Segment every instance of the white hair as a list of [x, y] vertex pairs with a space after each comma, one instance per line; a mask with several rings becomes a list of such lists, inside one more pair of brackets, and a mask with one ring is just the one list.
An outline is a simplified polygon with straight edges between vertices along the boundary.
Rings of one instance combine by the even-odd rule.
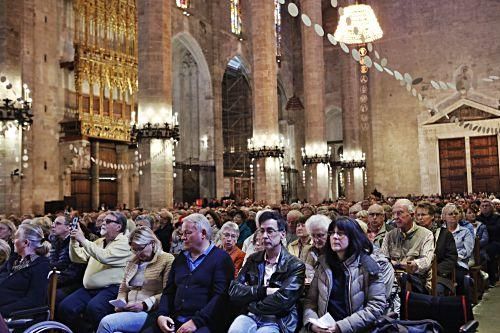
[[205, 230], [207, 237], [208, 240], [211, 240], [212, 234], [212, 230], [210, 224], [208, 220], [204, 215], [198, 213], [194, 213], [187, 216], [183, 219], [183, 222], [190, 222], [194, 224], [196, 228], [199, 232], [202, 232], [202, 230]]
[[221, 228], [220, 230], [221, 233], [225, 231], [226, 230], [232, 231], [239, 235], [239, 226], [235, 223], [231, 221], [227, 221], [229, 222], [224, 223]]
[[311, 230], [315, 227], [319, 227], [325, 230], [325, 232], [327, 231], [330, 224], [332, 222], [330, 218], [324, 215], [319, 214], [315, 214], [308, 218], [305, 224], [307, 230], [309, 234], [311, 234]]
[[401, 206], [406, 207], [409, 213], [413, 213], [415, 212], [415, 208], [413, 204], [410, 200], [406, 199], [402, 198], [404, 199], [397, 199], [393, 206]]
[[262, 214], [267, 211], [272, 212], [272, 210], [270, 209], [262, 209], [264, 210], [259, 210], [256, 214], [255, 218], [255, 222], [258, 229], [260, 226], [259, 219]]

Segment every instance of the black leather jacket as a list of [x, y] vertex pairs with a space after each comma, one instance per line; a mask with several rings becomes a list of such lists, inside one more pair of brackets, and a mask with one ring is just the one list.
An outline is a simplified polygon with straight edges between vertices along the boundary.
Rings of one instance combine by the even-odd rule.
[[305, 265], [297, 258], [288, 253], [284, 247], [282, 247], [277, 267], [275, 272], [271, 277], [269, 283], [269, 288], [279, 288], [279, 290], [271, 295], [267, 295], [266, 289], [263, 285], [265, 270], [264, 251], [260, 251], [251, 255], [241, 270], [236, 280], [232, 281], [229, 290], [229, 294], [232, 302], [245, 307], [250, 312], [256, 315], [272, 318], [276, 318], [280, 326], [290, 328], [296, 323], [297, 315], [296, 304], [302, 294], [303, 290], [305, 275]]

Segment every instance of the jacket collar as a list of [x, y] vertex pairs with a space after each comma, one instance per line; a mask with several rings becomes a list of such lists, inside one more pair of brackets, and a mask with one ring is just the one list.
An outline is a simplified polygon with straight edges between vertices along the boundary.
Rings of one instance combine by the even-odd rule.
[[[287, 272], [287, 263], [291, 256], [284, 246], [282, 244], [281, 250], [276, 268], [276, 272]], [[258, 264], [262, 263], [266, 263], [265, 262], [264, 258], [265, 250], [257, 252], [257, 253], [254, 257], [254, 261]]]

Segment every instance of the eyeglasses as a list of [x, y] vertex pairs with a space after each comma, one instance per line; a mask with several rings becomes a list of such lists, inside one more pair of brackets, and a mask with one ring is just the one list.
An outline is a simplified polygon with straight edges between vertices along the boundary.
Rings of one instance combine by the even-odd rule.
[[222, 235], [226, 238], [230, 238], [237, 239], [238, 237], [238, 235], [234, 234], [226, 233], [222, 233]]
[[347, 235], [342, 231], [338, 231], [334, 232], [330, 232], [329, 235], [329, 236], [333, 236], [336, 235], [337, 237], [337, 238], [341, 239], [345, 237]]
[[311, 237], [317, 239], [323, 238], [327, 236], [327, 234], [323, 233], [314, 233], [316, 234], [311, 234]]
[[131, 246], [131, 251], [137, 254], [138, 253], [140, 253], [144, 251], [147, 246], [151, 244], [150, 242], [149, 244], [147, 244], [141, 247], [137, 247], [135, 248]]
[[116, 224], [120, 223], [116, 220], [109, 219], [105, 219], [103, 222], [106, 224], [113, 223], [118, 223]]
[[268, 236], [272, 236], [278, 232], [280, 231], [272, 228], [260, 228], [259, 231], [262, 234], [267, 233]]
[[452, 216], [457, 216], [460, 214], [457, 212], [449, 212], [451, 213], [447, 213], [447, 215]]
[[394, 216], [402, 216], [407, 212], [403, 211], [393, 211], [392, 214]]

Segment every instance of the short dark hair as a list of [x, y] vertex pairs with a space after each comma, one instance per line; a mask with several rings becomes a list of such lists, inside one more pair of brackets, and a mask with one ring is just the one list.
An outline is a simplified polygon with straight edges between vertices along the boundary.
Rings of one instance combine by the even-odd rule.
[[277, 226], [279, 231], [285, 231], [286, 229], [286, 223], [281, 214], [273, 210], [274, 211], [266, 211], [262, 213], [259, 217], [259, 225], [270, 219], [276, 220], [277, 222]]
[[427, 213], [432, 216], [435, 215], [436, 211], [436, 207], [434, 205], [427, 201], [422, 201], [417, 204], [416, 209], [420, 208], [421, 209], [425, 209], [429, 212]]
[[110, 214], [117, 218], [117, 221], [121, 226], [120, 232], [124, 233], [126, 232], [127, 221], [127, 217], [126, 219], [125, 215], [118, 211], [108, 211], [107, 214]]
[[[364, 232], [357, 221], [348, 217], [341, 217], [331, 222], [328, 228], [328, 236], [334, 233], [335, 228], [344, 232], [347, 237], [348, 237], [349, 243], [346, 253], [346, 257], [349, 257], [354, 254], [359, 255], [363, 253], [370, 254], [373, 252], [373, 245]], [[328, 237], [326, 242], [325, 249], [327, 260], [331, 260], [338, 261], [337, 256], [333, 251], [331, 247], [330, 237]]]

